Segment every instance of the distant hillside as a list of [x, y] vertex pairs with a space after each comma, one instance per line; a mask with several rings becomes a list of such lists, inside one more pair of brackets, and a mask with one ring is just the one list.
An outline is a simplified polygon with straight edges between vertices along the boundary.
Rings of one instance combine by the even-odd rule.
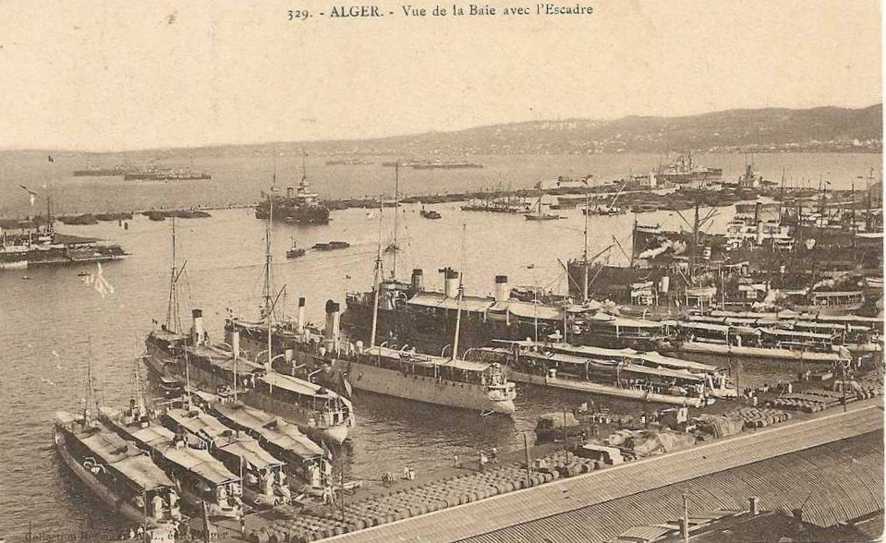
[[683, 117], [646, 117], [632, 116], [610, 121], [575, 119], [493, 125], [446, 133], [430, 133], [354, 143], [354, 147], [379, 152], [389, 149], [400, 149], [399, 153], [423, 155], [436, 151], [443, 154], [575, 153], [614, 152], [658, 152], [696, 150], [713, 152], [736, 151], [860, 151], [880, 152], [882, 148], [882, 104], [862, 109], [826, 107], [802, 110], [776, 109], [733, 110]]
[[[209, 155], [238, 153], [251, 154], [270, 154], [274, 148], [279, 152], [299, 154], [301, 149], [313, 155], [366, 154], [421, 158], [440, 156], [525, 154], [576, 154], [636, 152], [658, 153], [692, 151], [719, 152], [882, 152], [882, 103], [862, 109], [827, 107], [808, 109], [790, 109], [778, 108], [730, 110], [682, 117], [651, 117], [631, 116], [609, 121], [576, 119], [499, 124], [449, 132], [435, 132], [375, 139], [303, 142], [212, 147], [190, 150], [196, 154], [205, 153]], [[155, 151], [146, 153], [156, 156]]]

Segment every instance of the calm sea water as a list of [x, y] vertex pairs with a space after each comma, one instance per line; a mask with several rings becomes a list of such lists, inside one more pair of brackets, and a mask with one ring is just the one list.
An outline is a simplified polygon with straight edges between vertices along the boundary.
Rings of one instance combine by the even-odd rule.
[[[295, 185], [302, 176], [302, 158], [298, 153], [280, 154], [275, 161], [271, 149], [233, 148], [227, 154], [217, 155], [205, 150], [93, 155], [77, 153], [56, 153], [51, 164], [43, 152], [0, 152], [0, 216], [28, 215], [28, 196], [18, 185], [23, 184], [42, 193], [48, 189], [59, 213], [201, 206], [221, 206], [254, 202], [260, 189], [270, 185], [276, 165], [278, 184]], [[646, 172], [669, 160], [664, 156], [648, 154], [610, 154], [606, 155], [555, 155], [471, 156], [469, 160], [484, 164], [486, 168], [463, 170], [403, 170], [400, 190], [409, 195], [499, 187], [532, 187], [537, 181], [562, 175], [576, 177], [593, 174], [602, 182], [630, 174]], [[830, 179], [834, 188], [849, 188], [854, 180], [859, 188], [865, 185], [856, 176], [868, 176], [870, 168], [881, 171], [881, 156], [873, 154], [800, 154], [781, 153], [754, 155], [755, 168], [768, 179], [779, 181], [784, 173], [788, 185], [817, 187], [819, 178]], [[367, 166], [325, 166], [326, 157], [309, 157], [306, 162], [308, 178], [323, 198], [374, 196], [393, 193], [393, 171], [380, 165], [394, 157], [360, 157], [375, 163]], [[124, 181], [121, 177], [72, 177], [73, 170], [89, 167], [112, 167], [123, 163], [136, 166], [156, 165], [170, 167], [180, 167], [209, 172], [212, 180], [167, 183], [163, 182]], [[737, 154], [704, 154], [693, 157], [698, 164], [723, 168], [725, 177], [734, 178], [743, 172], [747, 157]]]
[[[104, 265], [104, 275], [115, 291], [104, 298], [77, 277], [78, 271], [95, 271], [95, 266], [0, 272], [0, 339], [4, 369], [0, 383], [0, 537], [24, 532], [30, 520], [37, 527], [79, 526], [86, 521], [107, 529], [123, 525], [87, 492], [60, 463], [51, 444], [51, 420], [56, 409], [77, 410], [84, 396], [85, 366], [92, 358], [104, 403], [120, 405], [133, 391], [133, 368], [153, 319], [165, 319], [171, 225], [136, 217], [127, 231], [111, 223], [80, 227], [60, 227], [64, 232], [115, 240], [133, 254], [128, 260]], [[406, 276], [413, 267], [423, 268], [428, 285], [440, 287], [439, 268], [449, 265], [464, 268], [467, 292], [491, 295], [495, 274], [507, 274], [512, 284], [536, 284], [563, 291], [567, 284], [559, 262], [582, 252], [584, 219], [577, 210], [561, 210], [566, 220], [536, 223], [520, 217], [461, 212], [455, 204], [435, 206], [444, 218], [434, 222], [420, 218], [417, 206], [404, 206], [399, 217], [401, 254], [398, 259], [398, 275]], [[374, 479], [410, 464], [420, 471], [450, 462], [454, 454], [469, 458], [481, 447], [517, 448], [540, 414], [573, 407], [582, 401], [581, 396], [520, 387], [516, 419], [482, 418], [475, 414], [360, 394], [355, 398], [359, 425], [354, 429], [350, 470], [355, 477]], [[393, 213], [387, 209], [380, 227], [378, 211], [349, 210], [334, 213], [330, 225], [316, 227], [274, 226], [274, 283], [287, 286], [286, 308], [292, 312], [298, 295], [308, 297], [308, 318], [321, 323], [326, 299], [343, 302], [345, 291], [369, 288], [379, 231], [386, 242], [392, 234]], [[211, 337], [220, 338], [227, 307], [245, 316], [256, 315], [261, 290], [264, 225], [247, 210], [214, 211], [212, 219], [177, 221], [179, 259], [186, 260], [183, 308], [203, 308]], [[143, 207], [245, 201], [253, 198], [271, 170], [264, 161], [217, 158], [194, 161], [194, 167], [213, 171], [212, 182], [134, 186], [110, 179], [55, 178], [51, 188], [68, 209]], [[638, 170], [658, 157], [500, 157], [483, 159], [490, 167], [476, 171], [406, 172], [402, 181], [408, 193], [447, 189], [458, 190], [499, 182], [525, 186], [535, 179], [562, 174]], [[756, 158], [763, 173], [780, 176], [782, 159], [792, 171], [830, 172], [833, 179], [849, 180], [880, 161], [874, 155], [767, 155]], [[390, 171], [379, 167], [318, 167], [314, 175], [320, 190], [331, 196], [390, 192]], [[0, 202], [25, 195], [16, 184], [40, 185], [60, 163], [69, 166], [64, 155], [49, 165], [44, 155], [13, 156], [0, 153]], [[610, 244], [613, 235], [628, 249], [632, 216], [591, 218], [589, 247], [593, 252]], [[328, 253], [309, 252], [305, 257], [287, 263], [284, 252], [293, 238], [308, 248], [318, 241], [343, 240], [352, 243], [349, 249]], [[670, 212], [642, 215], [641, 220], [679, 229], [683, 220]], [[743, 157], [704, 157], [704, 164], [725, 166], [729, 175], [741, 168]], [[278, 166], [286, 181], [297, 178], [296, 158]], [[732, 211], [723, 209], [714, 228], [728, 221]], [[614, 403], [612, 410], [626, 412], [631, 405]]]

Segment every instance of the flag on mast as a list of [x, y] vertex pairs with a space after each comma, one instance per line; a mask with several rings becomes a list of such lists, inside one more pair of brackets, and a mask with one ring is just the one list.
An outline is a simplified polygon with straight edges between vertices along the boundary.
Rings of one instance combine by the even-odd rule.
[[19, 185], [22, 189], [29, 193], [29, 197], [30, 205], [33, 207], [35, 203], [37, 194], [36, 192], [23, 185]]
[[115, 293], [115, 288], [103, 277], [103, 270], [100, 263], [97, 263], [97, 269], [96, 273], [91, 273], [83, 277], [83, 282], [88, 286], [92, 286], [104, 299], [107, 295]]

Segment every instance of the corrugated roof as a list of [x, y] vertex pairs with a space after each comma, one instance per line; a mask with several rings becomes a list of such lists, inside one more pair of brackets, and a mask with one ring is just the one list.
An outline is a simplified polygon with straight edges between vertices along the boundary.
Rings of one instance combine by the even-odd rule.
[[[565, 543], [600, 543], [611, 540], [632, 526], [665, 522], [678, 518], [682, 510], [682, 494], [688, 494], [691, 517], [701, 510], [746, 508], [748, 496], [759, 496], [762, 508], [788, 510], [803, 505], [803, 519], [819, 526], [828, 526], [883, 509], [883, 456], [878, 433], [852, 439], [855, 454], [849, 460], [842, 453], [848, 444], [838, 442], [706, 476], [684, 484], [664, 487], [574, 510], [567, 513], [518, 524], [496, 531], [462, 540], [473, 543], [550, 542]], [[644, 528], [636, 533], [647, 533]]]
[[826, 525], [883, 509], [882, 412], [874, 401], [854, 405], [846, 414], [838, 412], [720, 440], [667, 455], [640, 460], [457, 507], [333, 538], [336, 542], [403, 542], [442, 543], [452, 541], [467, 541], [479, 543], [522, 542], [604, 542], [633, 526], [667, 521], [682, 509], [682, 493], [690, 495], [690, 514], [700, 510], [745, 508], [748, 496], [760, 496], [762, 508], [796, 507], [806, 502], [803, 517], [816, 524]]

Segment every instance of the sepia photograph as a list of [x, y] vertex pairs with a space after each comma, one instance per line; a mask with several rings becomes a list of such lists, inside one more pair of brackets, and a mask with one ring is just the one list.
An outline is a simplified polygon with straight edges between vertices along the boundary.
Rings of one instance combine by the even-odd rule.
[[319, 0], [3, 0], [0, 4], [0, 445], [0, 542], [254, 543], [854, 543], [882, 541], [884, 531], [883, 94], [883, 4], [878, 0], [570, 0], [566, 2], [503, 0], [336, 3]]

